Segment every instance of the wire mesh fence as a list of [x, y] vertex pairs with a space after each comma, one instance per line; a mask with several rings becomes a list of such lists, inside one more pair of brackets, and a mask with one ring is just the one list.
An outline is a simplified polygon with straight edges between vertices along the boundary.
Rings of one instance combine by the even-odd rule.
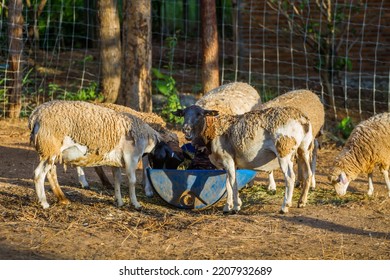
[[[357, 120], [364, 119], [373, 114], [390, 110], [390, 62], [388, 56], [390, 49], [390, 2], [383, 0], [310, 0], [292, 1], [258, 0], [216, 0], [219, 41], [219, 61], [221, 84], [236, 81], [247, 82], [256, 87], [264, 102], [291, 89], [308, 88], [316, 92], [322, 99], [326, 107], [328, 120], [339, 120], [349, 115]], [[101, 76], [100, 45], [97, 18], [97, 1], [87, 0], [23, 0], [23, 52], [21, 57], [22, 73], [22, 116], [27, 116], [37, 104], [53, 99], [70, 99], [91, 100], [98, 99]], [[201, 56], [202, 48], [200, 6], [198, 0], [152, 0], [152, 67], [158, 71], [172, 76], [179, 93], [202, 94]], [[0, 115], [5, 117], [8, 106], [10, 86], [14, 77], [10, 71], [9, 3], [18, 1], [0, 0]], [[120, 21], [123, 17], [122, 1], [118, 0], [117, 5]]]

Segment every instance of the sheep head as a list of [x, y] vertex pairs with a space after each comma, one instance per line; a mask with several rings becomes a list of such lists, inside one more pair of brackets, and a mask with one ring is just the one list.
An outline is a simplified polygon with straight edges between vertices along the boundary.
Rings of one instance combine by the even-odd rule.
[[338, 170], [334, 169], [334, 171], [333, 169], [328, 177], [329, 180], [335, 189], [336, 193], [340, 196], [344, 196], [345, 195], [349, 184], [351, 180], [349, 180], [345, 172], [341, 170]]
[[186, 140], [191, 141], [196, 138], [202, 135], [206, 125], [206, 116], [217, 116], [219, 115], [218, 111], [214, 110], [207, 110], [200, 107], [201, 106], [193, 105], [184, 109], [180, 109], [173, 113], [175, 115], [180, 117], [184, 117], [184, 121], [182, 130], [185, 136]]

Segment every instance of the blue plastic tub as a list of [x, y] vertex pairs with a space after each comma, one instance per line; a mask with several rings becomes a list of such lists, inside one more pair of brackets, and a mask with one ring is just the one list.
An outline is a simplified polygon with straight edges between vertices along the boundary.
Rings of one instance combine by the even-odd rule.
[[[148, 175], [154, 189], [163, 200], [176, 207], [186, 209], [201, 209], [212, 205], [219, 201], [226, 193], [225, 185], [226, 183], [226, 171], [222, 170], [184, 170], [162, 169], [153, 169], [149, 168], [147, 171]], [[243, 187], [257, 176], [255, 171], [242, 169], [236, 171], [236, 178], [239, 190]]]

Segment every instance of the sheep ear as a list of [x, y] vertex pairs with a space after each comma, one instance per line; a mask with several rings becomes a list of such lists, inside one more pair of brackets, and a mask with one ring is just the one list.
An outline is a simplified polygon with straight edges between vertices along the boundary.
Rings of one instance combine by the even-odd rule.
[[218, 116], [219, 114], [219, 112], [215, 110], [205, 110], [204, 112], [205, 116]]
[[344, 185], [348, 183], [348, 180], [346, 175], [345, 172], [342, 172], [339, 176], [339, 180], [343, 185], [344, 183]]
[[172, 114], [179, 117], [183, 117], [184, 115], [184, 110], [182, 109], [177, 109], [176, 111], [172, 112]]

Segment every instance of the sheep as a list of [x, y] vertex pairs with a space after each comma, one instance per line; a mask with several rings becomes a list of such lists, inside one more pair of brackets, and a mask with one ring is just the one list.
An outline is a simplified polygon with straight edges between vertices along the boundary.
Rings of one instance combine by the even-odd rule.
[[[177, 135], [166, 128], [166, 122], [159, 116], [153, 113], [139, 112], [128, 107], [120, 105], [108, 103], [93, 103], [96, 105], [111, 109], [117, 112], [130, 114], [139, 118], [150, 126], [159, 133], [163, 141], [158, 145], [153, 154], [153, 156], [146, 156], [142, 158], [143, 167], [143, 182], [146, 196], [151, 197], [153, 196], [153, 189], [146, 173], [147, 167], [150, 167], [150, 163], [151, 161], [154, 168], [168, 168], [175, 169], [184, 159], [182, 155], [182, 152], [179, 146], [179, 141]], [[95, 166], [94, 168], [104, 186], [108, 188], [113, 188], [103, 169], [102, 166]], [[30, 116], [29, 121], [29, 129], [31, 130], [32, 125], [40, 111], [51, 105], [53, 103], [47, 102], [37, 107]], [[79, 182], [83, 188], [89, 188], [89, 185], [87, 181], [82, 167], [76, 166]]]
[[[219, 114], [234, 115], [242, 114], [251, 110], [262, 103], [259, 95], [255, 88], [246, 83], [240, 82], [234, 82], [232, 83], [226, 84], [216, 88], [208, 92], [194, 104], [206, 110], [215, 110], [219, 112]], [[188, 168], [214, 169], [215, 168], [208, 158], [208, 153], [206, 147], [198, 146], [195, 152], [195, 157], [192, 159], [191, 164]]]
[[[312, 126], [313, 137], [318, 137], [322, 134], [322, 130], [325, 120], [325, 112], [324, 107], [320, 99], [316, 94], [309, 90], [301, 89], [290, 91], [275, 98], [265, 103], [257, 105], [254, 110], [262, 109], [279, 106], [287, 106], [297, 108], [309, 118]], [[313, 174], [311, 185], [311, 190], [315, 189], [316, 184], [315, 177], [318, 143], [317, 138], [314, 141], [314, 147], [311, 160], [311, 170]], [[269, 180], [268, 191], [272, 192], [276, 192], [276, 184], [274, 179], [272, 170], [269, 174]], [[297, 186], [302, 180], [300, 165], [298, 165], [298, 177]]]
[[118, 113], [110, 109], [101, 107], [90, 103], [78, 101], [52, 101], [42, 105], [38, 113], [33, 115], [29, 123], [31, 134], [30, 139], [40, 157], [40, 162], [34, 172], [34, 181], [38, 200], [44, 209], [49, 207], [44, 190], [44, 181], [47, 176], [53, 191], [61, 204], [68, 204], [69, 202], [59, 187], [56, 175], [56, 164], [60, 163], [79, 166], [112, 166], [114, 177], [115, 200], [119, 207], [123, 206], [120, 188], [120, 182], [121, 178], [120, 167], [124, 167], [128, 180], [131, 203], [137, 209], [142, 208], [135, 195], [136, 172], [138, 162], [144, 153], [151, 153], [155, 147], [161, 140], [160, 134], [139, 119], [129, 114]]
[[218, 168], [226, 170], [227, 174], [226, 186], [227, 194], [227, 199], [223, 212], [239, 212], [242, 203], [239, 198], [235, 173], [236, 168], [268, 171], [273, 170], [279, 165], [285, 177], [286, 185], [286, 190], [281, 210], [282, 213], [286, 213], [291, 205], [295, 178], [292, 159], [296, 155], [303, 169], [304, 183], [298, 205], [300, 207], [305, 206], [312, 175], [310, 168], [309, 160], [313, 142], [312, 128], [309, 119], [296, 108], [288, 107], [274, 107], [248, 112], [241, 115], [220, 115], [214, 110], [206, 110], [197, 105], [193, 105], [182, 110], [176, 110], [175, 115], [184, 117], [183, 131], [187, 140], [192, 141], [193, 145], [205, 145], [210, 153], [209, 157], [212, 163]]
[[374, 116], [358, 124], [351, 133], [341, 152], [337, 156], [334, 161], [328, 177], [335, 189], [337, 194], [341, 196], [345, 195], [350, 182], [357, 178], [358, 174], [368, 174], [368, 184], [369, 186], [367, 194], [371, 197], [374, 191], [372, 177], [375, 166], [378, 166], [384, 177], [388, 192], [390, 198], [390, 182], [388, 174], [390, 163], [390, 113], [382, 113]]

